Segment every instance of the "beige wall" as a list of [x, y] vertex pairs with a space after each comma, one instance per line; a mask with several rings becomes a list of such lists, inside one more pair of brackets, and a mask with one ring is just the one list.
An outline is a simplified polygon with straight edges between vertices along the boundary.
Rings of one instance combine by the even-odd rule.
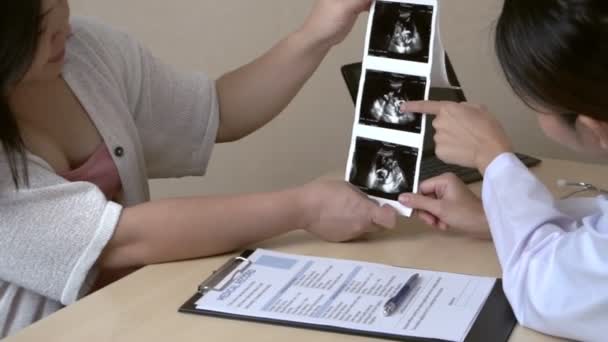
[[[227, 193], [276, 189], [304, 182], [330, 170], [342, 169], [345, 162], [354, 109], [339, 74], [339, 65], [361, 60], [366, 20], [362, 17], [349, 38], [332, 52], [308, 84], [281, 117], [253, 136], [234, 144], [217, 147], [207, 176], [201, 179], [195, 178], [152, 182], [154, 197], [190, 195], [204, 193]], [[202, 70], [214, 77], [251, 60], [299, 25], [306, 16], [313, 1], [275, 0], [234, 1], [226, 0], [71, 0], [74, 13], [98, 17], [109, 23], [127, 30], [143, 42], [159, 57], [184, 69]], [[491, 51], [491, 34], [492, 22], [499, 10], [501, 0], [444, 0], [442, 17], [443, 39], [470, 100], [487, 104], [505, 123], [519, 150], [539, 155], [567, 158], [572, 156], [542, 137], [532, 115], [511, 94], [500, 75]]]

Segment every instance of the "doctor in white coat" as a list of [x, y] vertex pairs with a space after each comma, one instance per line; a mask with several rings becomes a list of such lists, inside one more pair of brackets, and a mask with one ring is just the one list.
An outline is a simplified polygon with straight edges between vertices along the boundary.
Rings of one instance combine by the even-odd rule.
[[[561, 204], [529, 170], [516, 158], [503, 128], [484, 107], [466, 103], [432, 102], [411, 102], [403, 106], [403, 111], [435, 114], [437, 154], [444, 161], [478, 169], [484, 176], [482, 197], [478, 198], [454, 175], [444, 175], [420, 184], [420, 194], [403, 194], [400, 199], [403, 204], [415, 208], [420, 218], [437, 229], [458, 231], [479, 237], [493, 238], [503, 271], [504, 289], [521, 325], [552, 335], [586, 341], [608, 341], [608, 199], [602, 195], [594, 198], [572, 200], [579, 214], [561, 209]], [[604, 0], [576, 0], [548, 1], [506, 0], [496, 28], [496, 48], [499, 61], [512, 88], [525, 102], [537, 111], [539, 124], [548, 136], [575, 150], [593, 155], [603, 161], [608, 157], [608, 3]]]

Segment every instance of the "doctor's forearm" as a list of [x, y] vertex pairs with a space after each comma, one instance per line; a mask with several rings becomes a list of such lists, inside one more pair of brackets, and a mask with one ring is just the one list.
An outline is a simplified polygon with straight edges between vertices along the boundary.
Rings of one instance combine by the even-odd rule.
[[269, 51], [251, 63], [224, 75], [217, 82], [217, 88], [220, 104], [220, 128], [218, 134], [218, 142], [234, 141], [249, 135], [272, 120], [287, 106], [318, 67], [330, 49], [310, 39], [308, 35], [301, 31], [297, 31], [281, 41]]

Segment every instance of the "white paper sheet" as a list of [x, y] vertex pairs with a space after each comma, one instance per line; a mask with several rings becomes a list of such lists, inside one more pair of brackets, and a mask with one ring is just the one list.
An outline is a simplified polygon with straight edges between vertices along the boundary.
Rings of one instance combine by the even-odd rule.
[[440, 26], [440, 13], [441, 6], [439, 5], [435, 8], [436, 16], [434, 38], [433, 46], [434, 46], [432, 67], [431, 74], [431, 87], [446, 88], [451, 88], [455, 86], [450, 83], [447, 71], [446, 56], [446, 51], [443, 44]]
[[[374, 3], [369, 17], [362, 72], [357, 101], [354, 125], [345, 178], [381, 204], [389, 204], [405, 216], [411, 216], [412, 210], [403, 206], [397, 201], [400, 194], [418, 191], [419, 175], [424, 139], [426, 117], [417, 113], [402, 113], [399, 108], [401, 103], [416, 100], [427, 100], [430, 88], [432, 65], [435, 51], [442, 50], [440, 42], [435, 41], [438, 6], [436, 0], [378, 1]], [[438, 65], [434, 73], [435, 82], [446, 83], [445, 66]]]
[[[495, 284], [496, 279], [446, 273], [417, 270], [353, 261], [291, 255], [259, 249], [248, 258], [253, 263], [233, 278], [225, 277], [230, 282], [223, 291], [210, 291], [196, 303], [197, 309], [290, 322], [296, 322], [401, 336], [431, 338], [455, 341], [464, 340]], [[389, 298], [395, 295], [403, 284], [416, 272], [421, 277], [396, 313], [388, 317], [383, 314], [383, 306]]]

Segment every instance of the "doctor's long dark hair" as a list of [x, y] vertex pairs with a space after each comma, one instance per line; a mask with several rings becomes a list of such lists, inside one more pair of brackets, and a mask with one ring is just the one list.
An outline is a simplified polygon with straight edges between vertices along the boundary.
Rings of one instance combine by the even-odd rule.
[[586, 115], [602, 121], [608, 121], [608, 0], [505, 0], [503, 10], [496, 27], [496, 52], [507, 79], [516, 94], [532, 107], [545, 109], [557, 114], [577, 113]]
[[24, 143], [17, 124], [16, 118], [9, 105], [8, 94], [11, 88], [22, 79], [31, 65], [37, 49], [40, 27], [41, 0], [9, 0], [0, 2], [0, 130], [0, 141], [10, 168], [13, 182], [18, 189], [21, 184], [29, 185], [27, 168], [26, 151]]

